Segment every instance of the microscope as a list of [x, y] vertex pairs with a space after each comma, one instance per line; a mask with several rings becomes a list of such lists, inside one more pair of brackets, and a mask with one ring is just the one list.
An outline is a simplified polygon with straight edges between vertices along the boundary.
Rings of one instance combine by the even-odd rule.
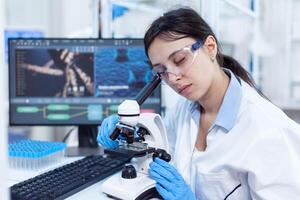
[[149, 164], [156, 156], [169, 162], [171, 159], [170, 155], [165, 150], [169, 149], [166, 131], [161, 116], [154, 113], [140, 113], [140, 105], [147, 99], [160, 83], [161, 81], [160, 77], [156, 74], [152, 79], [139, 93], [135, 99], [136, 100], [126, 100], [120, 104], [118, 108], [119, 122], [109, 137], [113, 140], [119, 139], [119, 147], [116, 149], [105, 149], [105, 154], [131, 158], [130, 165], [126, 165], [121, 172], [118, 173], [107, 179], [102, 185], [101, 190], [110, 197], [117, 199], [130, 200], [136, 200], [156, 198], [161, 198], [155, 188], [155, 181], [149, 177], [148, 172]]

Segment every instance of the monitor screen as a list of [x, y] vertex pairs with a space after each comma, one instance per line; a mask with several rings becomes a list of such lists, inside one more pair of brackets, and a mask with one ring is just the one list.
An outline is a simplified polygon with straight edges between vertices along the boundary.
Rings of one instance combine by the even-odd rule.
[[[9, 74], [10, 106], [10, 125], [95, 125], [100, 124], [102, 119], [109, 115], [117, 113], [117, 107], [124, 99], [133, 99], [152, 77], [149, 63], [144, 51], [143, 41], [139, 39], [46, 39], [9, 39]], [[141, 108], [141, 112], [153, 112], [160, 113], [161, 103], [161, 90], [158, 88], [145, 102]]]

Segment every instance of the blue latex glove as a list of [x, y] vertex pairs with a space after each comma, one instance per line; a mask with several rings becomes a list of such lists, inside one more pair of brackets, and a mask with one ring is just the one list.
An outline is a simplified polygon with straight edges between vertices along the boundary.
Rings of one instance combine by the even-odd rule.
[[119, 119], [117, 115], [111, 115], [103, 120], [98, 133], [97, 140], [100, 145], [106, 148], [114, 149], [118, 147], [118, 141], [114, 141], [109, 138], [111, 137], [109, 137], [116, 125], [119, 121]]
[[167, 162], [161, 159], [157, 158], [156, 157], [154, 161], [150, 163], [149, 173], [151, 178], [155, 180], [157, 182], [156, 187], [157, 190], [160, 195], [166, 200], [196, 200], [195, 196], [191, 190], [182, 177], [174, 167]]

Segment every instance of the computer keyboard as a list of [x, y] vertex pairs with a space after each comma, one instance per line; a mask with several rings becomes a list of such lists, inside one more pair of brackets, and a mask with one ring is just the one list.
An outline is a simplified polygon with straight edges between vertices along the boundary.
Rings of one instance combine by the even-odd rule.
[[100, 155], [95, 155], [91, 156], [88, 156], [84, 158], [65, 165], [37, 176], [14, 185], [10, 188], [11, 192], [11, 199], [14, 200], [55, 200], [64, 199], [69, 196], [121, 170], [127, 161], [128, 163], [130, 158], [112, 157], [104, 157]]

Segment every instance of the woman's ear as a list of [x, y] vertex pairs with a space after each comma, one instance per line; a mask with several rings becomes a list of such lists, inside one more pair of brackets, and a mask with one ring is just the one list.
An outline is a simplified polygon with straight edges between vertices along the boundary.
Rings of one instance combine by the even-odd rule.
[[209, 56], [213, 63], [216, 59], [217, 51], [218, 48], [216, 40], [212, 35], [209, 35], [206, 39], [204, 45], [205, 49], [207, 52]]

